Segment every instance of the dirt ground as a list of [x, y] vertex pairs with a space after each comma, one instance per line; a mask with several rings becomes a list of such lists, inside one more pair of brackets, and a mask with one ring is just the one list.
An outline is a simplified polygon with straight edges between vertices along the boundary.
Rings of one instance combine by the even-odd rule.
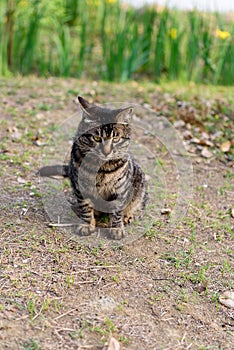
[[[234, 290], [234, 159], [233, 154], [234, 106], [232, 90], [224, 87], [211, 88], [190, 84], [186, 86], [173, 84], [159, 86], [147, 83], [110, 84], [71, 79], [40, 79], [32, 77], [0, 80], [0, 111], [1, 131], [0, 150], [0, 209], [0, 349], [44, 350], [71, 349], [116, 349], [108, 343], [112, 336], [118, 341], [121, 349], [139, 350], [148, 349], [160, 350], [175, 349], [223, 349], [234, 349], [234, 309], [223, 306], [218, 300], [223, 291]], [[146, 171], [149, 162], [155, 161], [161, 170], [160, 178], [166, 188], [163, 200], [149, 188], [151, 199], [144, 219], [135, 230], [138, 239], [119, 245], [86, 243], [58, 227], [49, 227], [50, 220], [43, 204], [44, 196], [36, 173], [41, 164], [46, 165], [43, 156], [54, 133], [63, 129], [62, 123], [77, 112], [77, 107], [72, 101], [78, 93], [89, 100], [101, 103], [122, 101], [139, 104], [153, 111], [151, 117], [143, 114], [139, 117], [148, 131], [148, 124], [161, 117], [171, 122], [171, 129], [176, 129], [187, 152], [186, 164], [193, 164], [183, 196], [193, 193], [193, 197], [182, 203], [184, 215], [172, 227], [170, 219], [177, 201], [178, 181], [177, 165], [168, 148], [147, 132], [134, 134], [139, 146], [139, 155]], [[144, 145], [153, 152], [154, 157], [142, 155], [140, 151]], [[50, 146], [50, 154], [54, 152], [54, 159], [60, 158], [56, 147]], [[70, 187], [65, 183], [63, 190]], [[153, 205], [158, 208], [157, 214]]]

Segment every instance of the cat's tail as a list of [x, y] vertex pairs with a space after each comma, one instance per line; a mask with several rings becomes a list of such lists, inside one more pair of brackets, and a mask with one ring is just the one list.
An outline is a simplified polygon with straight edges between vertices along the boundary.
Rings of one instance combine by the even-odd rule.
[[54, 165], [50, 166], [45, 166], [39, 169], [38, 173], [37, 174], [42, 177], [58, 177], [56, 176], [63, 177], [69, 177], [69, 166], [67, 165]]

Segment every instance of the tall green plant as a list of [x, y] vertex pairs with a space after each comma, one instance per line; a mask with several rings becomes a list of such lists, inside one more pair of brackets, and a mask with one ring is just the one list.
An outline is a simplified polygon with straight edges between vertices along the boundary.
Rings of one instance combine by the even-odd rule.
[[212, 32], [212, 28], [211, 25], [207, 19], [203, 19], [203, 29], [201, 34], [202, 50], [201, 59], [202, 57], [202, 66], [200, 79], [206, 82], [209, 81], [210, 77], [214, 74], [215, 70], [215, 68], [213, 60], [211, 56], [213, 43], [214, 41], [214, 36]]
[[167, 25], [168, 24], [169, 12], [167, 8], [162, 11], [162, 12], [159, 19], [157, 37], [156, 35], [156, 40], [154, 56], [154, 78], [156, 82], [160, 79], [162, 74], [165, 72], [166, 68], [165, 59], [166, 61], [166, 44], [168, 28]]
[[[70, 27], [75, 25], [79, 14], [79, 9], [82, 5], [82, 0], [64, 0], [65, 4], [64, 3], [65, 11], [65, 15], [64, 22]], [[85, 2], [84, 0], [83, 2]]]
[[146, 6], [136, 19], [140, 33], [140, 41], [142, 41], [138, 44], [141, 46], [141, 53], [144, 58], [145, 62], [145, 63], [142, 68], [143, 73], [148, 71], [152, 73], [151, 64], [150, 65], [152, 47], [153, 47], [153, 38], [155, 30], [155, 23], [157, 15], [157, 11], [156, 11], [155, 7], [148, 7]]
[[170, 27], [168, 30], [168, 41], [167, 60], [168, 64], [167, 71], [167, 75], [170, 80], [177, 79], [180, 77], [183, 63], [182, 60], [182, 53], [184, 32], [184, 28], [180, 26], [180, 22], [178, 18], [178, 14], [175, 10], [175, 12], [170, 13]]
[[55, 69], [57, 74], [60, 76], [64, 76], [66, 77], [70, 76], [71, 72], [72, 64], [73, 62], [71, 52], [71, 41], [70, 30], [68, 26], [63, 26], [60, 30], [59, 34], [54, 37], [55, 44], [56, 50], [56, 61], [57, 65]]
[[131, 78], [134, 73], [142, 66], [144, 65], [147, 59], [145, 51], [142, 48], [142, 33], [140, 33], [136, 20], [134, 11], [130, 8], [127, 12], [123, 12], [120, 8], [114, 8], [111, 15], [104, 9], [102, 23], [104, 27], [102, 31], [102, 44], [103, 60], [105, 63], [103, 74], [104, 79], [112, 81], [114, 80], [125, 81]]
[[8, 74], [8, 52], [7, 47], [8, 49], [8, 44], [9, 32], [7, 31], [8, 27], [7, 26], [7, 16], [8, 18], [6, 2], [4, 0], [0, 2], [0, 76], [4, 76]]
[[200, 50], [200, 42], [201, 30], [202, 30], [200, 17], [196, 10], [194, 10], [188, 13], [188, 26], [187, 37], [186, 48], [185, 52], [186, 62], [185, 69], [187, 73], [187, 79], [190, 80], [196, 79], [199, 68]]
[[20, 73], [25, 74], [29, 74], [33, 67], [33, 62], [35, 57], [35, 53], [38, 48], [39, 50], [38, 43], [39, 45], [38, 38], [39, 32], [41, 28], [41, 21], [46, 10], [46, 5], [39, 0], [32, 0], [32, 2], [25, 10], [27, 16], [24, 15], [23, 9], [19, 14], [17, 31], [15, 32], [14, 41], [14, 53], [18, 53], [14, 57], [14, 65], [16, 69], [19, 69]]
[[81, 75], [84, 69], [85, 59], [86, 52], [88, 47], [87, 38], [88, 17], [88, 15], [87, 11], [82, 11], [80, 18], [80, 27], [79, 44], [79, 48], [78, 65], [77, 69], [78, 71], [78, 75]]
[[230, 32], [226, 31], [219, 30], [219, 29], [216, 31], [217, 35], [218, 49], [219, 47], [217, 58], [216, 57], [217, 62], [215, 72], [213, 78], [213, 83], [215, 84], [220, 83], [233, 84], [234, 78], [233, 58], [234, 50], [233, 45], [234, 47], [234, 39], [233, 41], [234, 33], [234, 24], [232, 27], [232, 35]]

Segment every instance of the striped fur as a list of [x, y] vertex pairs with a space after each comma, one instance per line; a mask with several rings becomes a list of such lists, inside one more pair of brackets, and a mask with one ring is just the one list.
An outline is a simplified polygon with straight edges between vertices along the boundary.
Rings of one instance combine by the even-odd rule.
[[[49, 171], [50, 175], [54, 175], [53, 170], [59, 169], [59, 173], [69, 177], [73, 191], [77, 204], [75, 210], [82, 222], [77, 229], [77, 233], [82, 236], [89, 235], [95, 231], [96, 223], [96, 218], [102, 213], [109, 213], [109, 237], [113, 239], [121, 239], [124, 235], [124, 224], [130, 223], [133, 219], [135, 215], [141, 213], [144, 208], [147, 196], [145, 184], [145, 177], [140, 167], [129, 153], [128, 149], [131, 139], [131, 128], [129, 124], [130, 115], [132, 112], [132, 108], [114, 109], [103, 108], [90, 103], [81, 97], [77, 97], [82, 110], [82, 118], [75, 136], [71, 152], [70, 162], [68, 166], [54, 168]], [[44, 177], [47, 171], [42, 172]]]

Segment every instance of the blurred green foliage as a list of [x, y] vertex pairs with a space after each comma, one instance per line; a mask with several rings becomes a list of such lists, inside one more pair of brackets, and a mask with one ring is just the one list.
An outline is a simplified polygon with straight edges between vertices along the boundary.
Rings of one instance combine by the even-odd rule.
[[234, 80], [234, 67], [233, 63], [234, 51], [234, 23], [224, 15], [194, 11], [184, 12], [165, 8], [160, 10], [152, 6], [145, 6], [139, 9], [126, 4], [122, 1], [109, 0], [1, 0], [0, 5], [0, 76], [21, 74], [25, 75], [30, 74], [78, 77], [82, 75], [91, 79], [103, 79], [111, 81], [125, 81], [129, 79], [139, 79], [146, 78], [158, 82], [162, 80], [192, 80], [196, 82], [232, 85]]

